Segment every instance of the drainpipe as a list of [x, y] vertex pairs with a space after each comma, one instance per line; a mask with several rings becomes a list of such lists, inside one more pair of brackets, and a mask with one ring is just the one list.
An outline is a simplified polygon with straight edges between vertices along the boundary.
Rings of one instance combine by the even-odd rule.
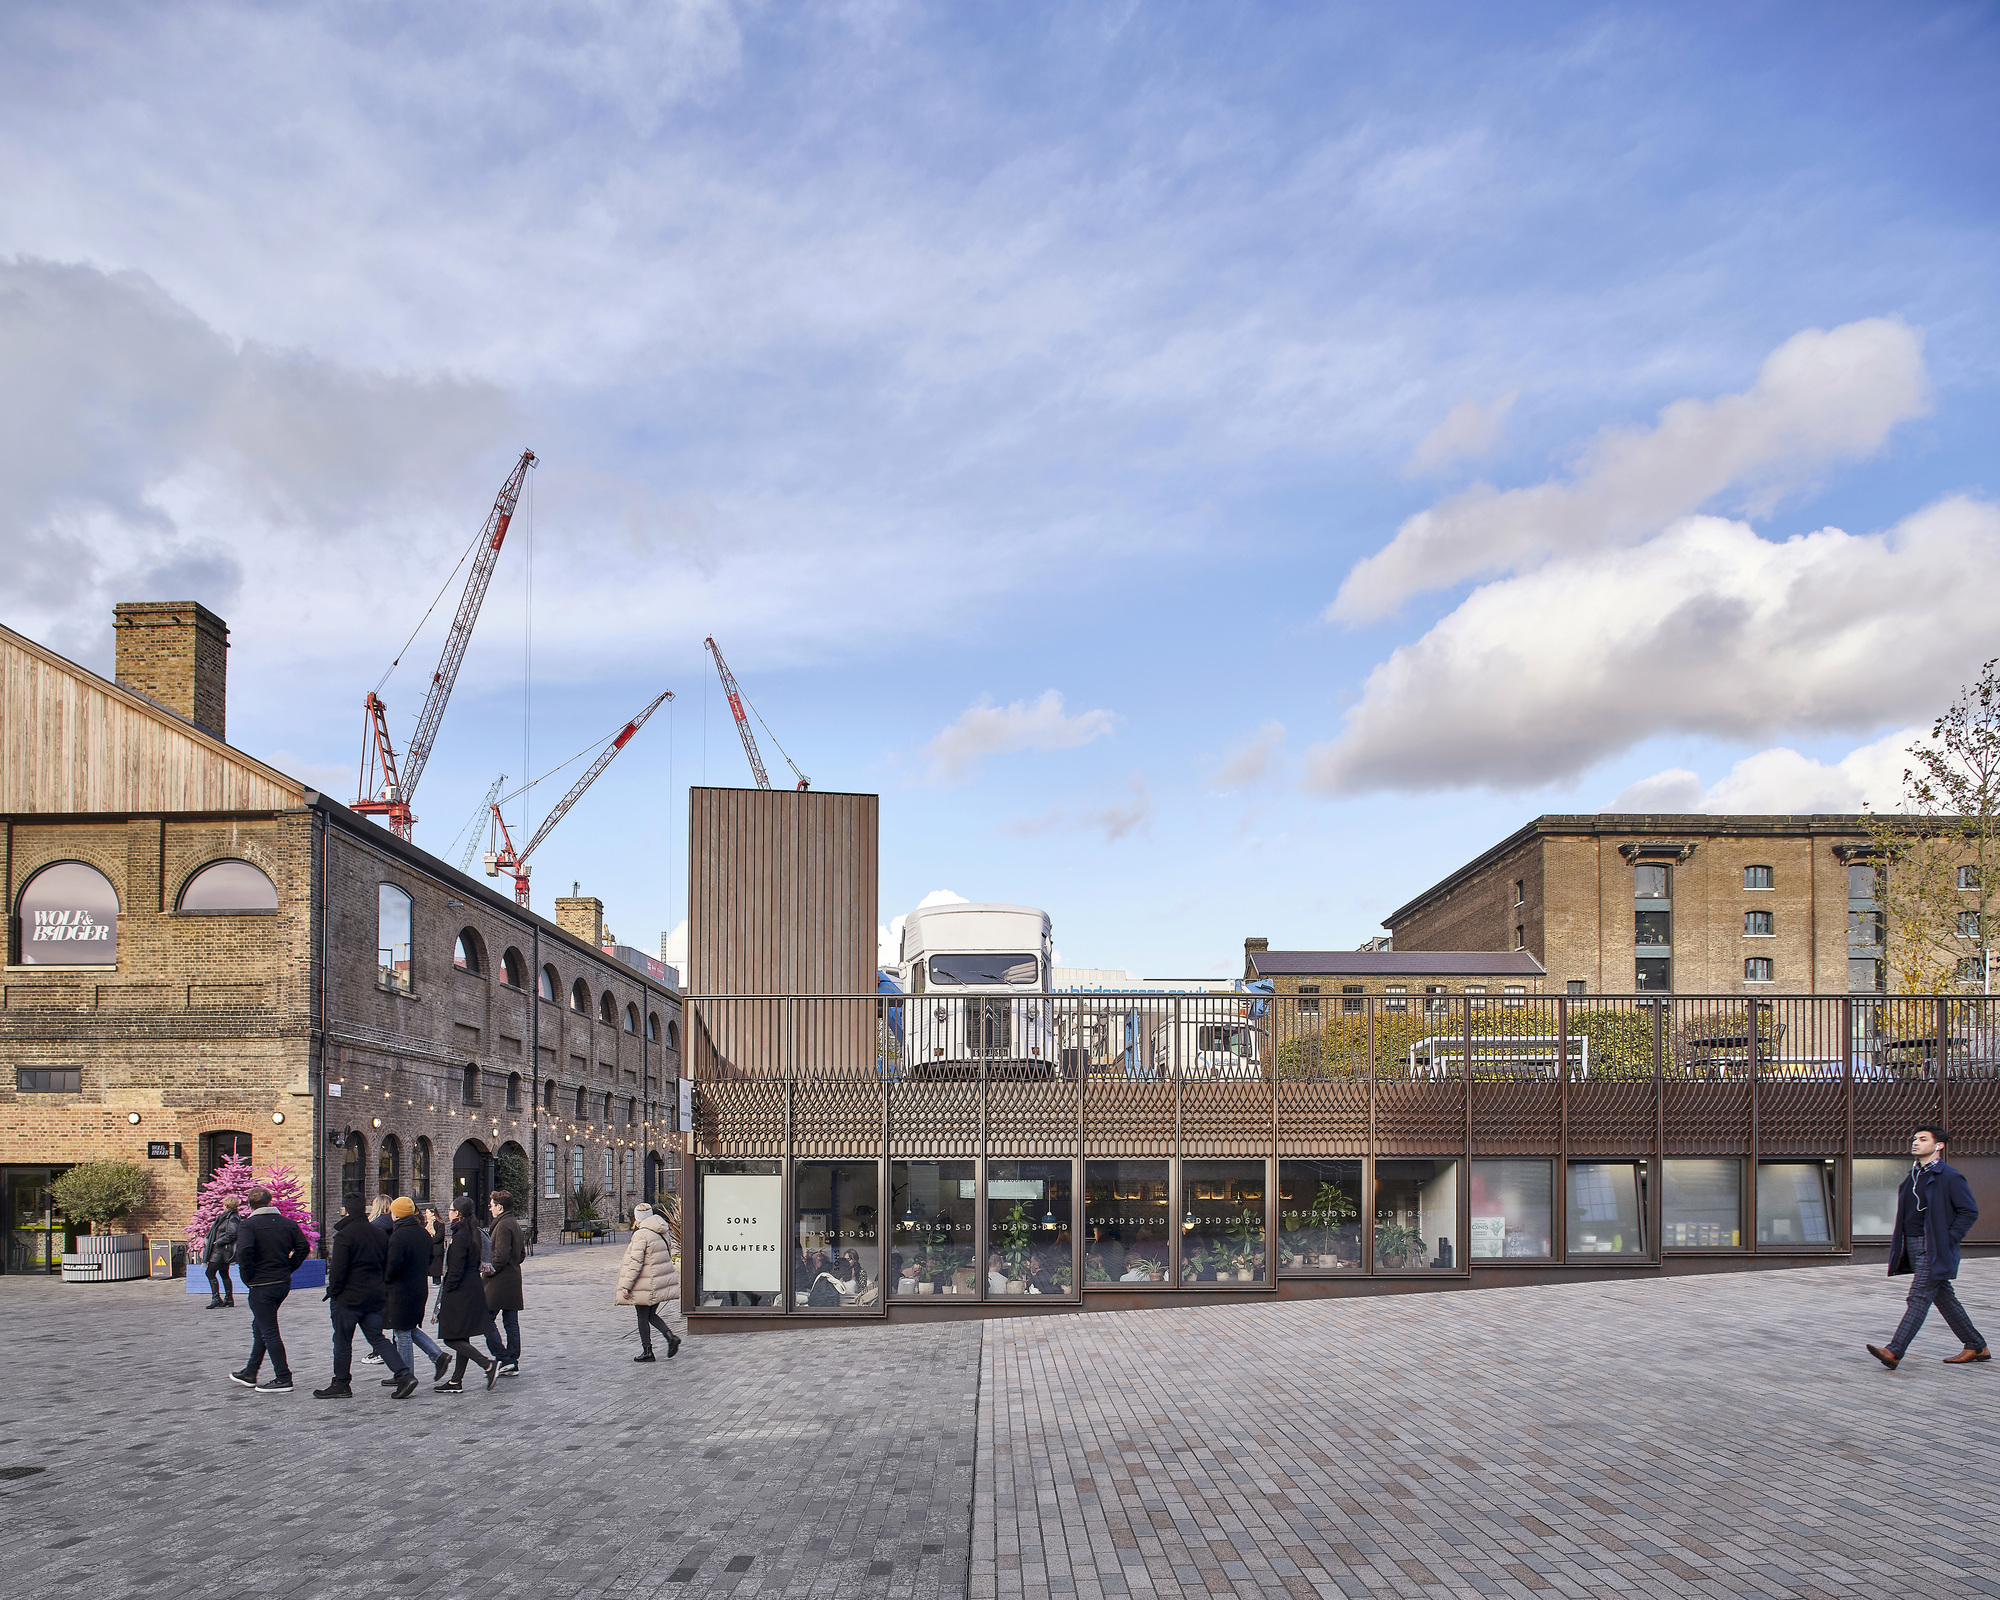
[[530, 1206], [531, 1229], [539, 1239], [539, 1203], [543, 1181], [539, 1150], [540, 1116], [542, 1105], [539, 1072], [539, 1013], [542, 964], [539, 958], [539, 925], [531, 922], [532, 965], [526, 990], [530, 1014], [531, 1081], [533, 1097], [531, 1113], [531, 1163]]
[[[324, 1145], [321, 1136], [326, 1120], [326, 1060], [328, 1021], [329, 938], [327, 904], [330, 834], [325, 813], [315, 807], [314, 818], [319, 907], [319, 984], [315, 1000], [314, 1059], [309, 1065], [314, 1108], [312, 1121], [313, 1179], [313, 1206], [316, 1217], [322, 1225], [326, 1222]], [[321, 1253], [325, 1253], [328, 1228], [321, 1226]]]

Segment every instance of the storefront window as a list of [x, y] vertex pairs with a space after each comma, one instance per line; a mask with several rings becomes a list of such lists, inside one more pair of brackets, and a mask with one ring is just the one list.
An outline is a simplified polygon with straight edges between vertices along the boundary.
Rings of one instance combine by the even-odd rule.
[[1072, 1166], [1066, 1161], [988, 1161], [986, 1185], [986, 1289], [990, 1295], [1067, 1295], [1073, 1292], [1072, 1231]]
[[1741, 1248], [1741, 1163], [1733, 1159], [1669, 1159], [1664, 1162], [1663, 1212], [1664, 1246], [1670, 1249]]
[[880, 1168], [871, 1162], [799, 1162], [794, 1169], [794, 1222], [791, 1271], [795, 1307], [831, 1310], [869, 1308], [881, 1304]]
[[413, 1165], [412, 1198], [417, 1201], [429, 1201], [431, 1197], [431, 1145], [427, 1138], [419, 1137], [413, 1148]]
[[1552, 1168], [1548, 1160], [1476, 1160], [1471, 1163], [1470, 1257], [1474, 1258], [1545, 1259], [1552, 1255]]
[[99, 871], [80, 862], [60, 862], [38, 871], [19, 897], [15, 932], [17, 961], [23, 965], [115, 965], [117, 958], [118, 899], [112, 885]]
[[978, 1293], [976, 1246], [976, 1166], [970, 1160], [947, 1162], [896, 1162], [891, 1165], [891, 1250], [888, 1275], [898, 1296], [974, 1296]]
[[399, 1141], [394, 1134], [383, 1135], [379, 1149], [377, 1167], [377, 1194], [393, 1199], [401, 1194], [401, 1150]]
[[1090, 1162], [1085, 1166], [1085, 1287], [1108, 1287], [1116, 1284], [1165, 1283], [1173, 1246], [1169, 1163], [1161, 1160]]
[[1265, 1161], [1186, 1161], [1182, 1162], [1183, 1204], [1180, 1281], [1184, 1283], [1260, 1283], [1266, 1279], [1265, 1201], [1268, 1181]]
[[1890, 1158], [1855, 1158], [1852, 1163], [1852, 1232], [1855, 1237], [1888, 1237], [1893, 1233], [1899, 1189], [1912, 1164], [1907, 1157]]
[[782, 1175], [777, 1161], [702, 1162], [699, 1169], [702, 1247], [698, 1265], [697, 1302], [705, 1308], [777, 1308], [786, 1275]]
[[200, 1185], [206, 1186], [217, 1169], [233, 1158], [249, 1163], [252, 1155], [252, 1140], [248, 1133], [231, 1130], [214, 1130], [201, 1136], [199, 1145]]
[[1445, 1160], [1377, 1160], [1376, 1168], [1374, 1248], [1376, 1271], [1460, 1269], [1457, 1233], [1458, 1211], [1458, 1162]]
[[1280, 1270], [1358, 1269], [1362, 1264], [1361, 1230], [1362, 1164], [1359, 1160], [1300, 1161], [1289, 1160], [1280, 1162], [1279, 1222]]
[[1572, 1162], [1568, 1169], [1566, 1245], [1569, 1256], [1611, 1255], [1644, 1256], [1644, 1164], [1632, 1162], [1602, 1163]]
[[1826, 1163], [1821, 1162], [1760, 1163], [1757, 1174], [1757, 1243], [1774, 1249], [1827, 1247], [1832, 1244], [1830, 1186]]
[[343, 1204], [347, 1198], [365, 1199], [366, 1162], [365, 1141], [359, 1132], [348, 1132], [344, 1143], [341, 1176], [341, 1192]]

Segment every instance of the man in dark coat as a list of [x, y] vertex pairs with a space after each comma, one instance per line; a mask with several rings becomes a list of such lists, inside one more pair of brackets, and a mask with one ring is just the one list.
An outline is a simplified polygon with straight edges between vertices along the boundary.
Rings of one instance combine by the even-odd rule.
[[525, 1234], [510, 1210], [511, 1194], [500, 1188], [490, 1196], [492, 1271], [484, 1279], [484, 1292], [490, 1316], [485, 1338], [490, 1353], [501, 1362], [501, 1375], [517, 1375], [521, 1347], [519, 1314], [524, 1308], [522, 1265], [526, 1255]]
[[231, 1271], [239, 1222], [238, 1211], [240, 1201], [233, 1196], [225, 1200], [225, 1209], [213, 1220], [205, 1238], [203, 1256], [206, 1274], [211, 1290], [210, 1309], [234, 1306]]
[[313, 1391], [316, 1398], [351, 1398], [352, 1339], [357, 1327], [395, 1379], [393, 1398], [404, 1399], [415, 1393], [418, 1381], [383, 1332], [384, 1274], [389, 1240], [366, 1218], [364, 1203], [357, 1193], [344, 1197], [345, 1214], [335, 1228], [329, 1260], [326, 1292], [333, 1332], [334, 1374], [330, 1386]]
[[[435, 1378], [442, 1379], [450, 1357], [423, 1332], [422, 1324], [429, 1291], [432, 1238], [408, 1197], [397, 1197], [392, 1206], [393, 1229], [390, 1235], [384, 1269], [385, 1298], [384, 1327], [394, 1341], [399, 1359], [413, 1367], [413, 1348], [420, 1349], [435, 1361]], [[382, 1380], [386, 1384], [394, 1384], [394, 1378]]]
[[1896, 1221], [1890, 1244], [1889, 1274], [1913, 1276], [1902, 1321], [1886, 1348], [1869, 1344], [1868, 1351], [1892, 1370], [1899, 1365], [1934, 1302], [1963, 1347], [1956, 1355], [1944, 1358], [1947, 1364], [1968, 1364], [1990, 1360], [1986, 1343], [1957, 1298], [1951, 1281], [1960, 1269], [1960, 1244], [1979, 1215], [1967, 1179], [1943, 1159], [1949, 1136], [1943, 1128], [1926, 1124], [1912, 1138], [1913, 1168], [1899, 1188]]
[[[273, 1205], [270, 1190], [258, 1186], [244, 1196], [251, 1213], [239, 1221], [235, 1251], [235, 1267], [244, 1284], [253, 1326], [253, 1343], [246, 1366], [230, 1375], [234, 1382], [267, 1393], [291, 1393], [294, 1384], [278, 1325], [278, 1310], [289, 1293], [292, 1275], [310, 1254], [310, 1244], [301, 1228]], [[267, 1350], [273, 1360], [274, 1378], [259, 1386], [258, 1373]]]

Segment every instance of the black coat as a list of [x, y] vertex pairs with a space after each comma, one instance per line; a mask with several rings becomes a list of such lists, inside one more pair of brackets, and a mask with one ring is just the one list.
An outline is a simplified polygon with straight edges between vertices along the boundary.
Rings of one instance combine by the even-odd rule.
[[[1924, 1233], [1933, 1276], [1954, 1279], [1960, 1268], [1960, 1244], [1978, 1218], [1978, 1209], [1965, 1175], [1940, 1159], [1926, 1181]], [[1914, 1171], [1900, 1186], [1895, 1224], [1890, 1246], [1888, 1273], [1893, 1276], [1913, 1273], [1904, 1228], [1914, 1202]]]
[[373, 1225], [381, 1231], [385, 1239], [389, 1238], [393, 1233], [395, 1225], [395, 1218], [387, 1212], [371, 1219]]
[[496, 1221], [491, 1233], [492, 1274], [484, 1280], [485, 1301], [490, 1311], [512, 1310], [518, 1312], [524, 1310], [522, 1264], [526, 1256], [525, 1234], [513, 1213], [503, 1213]]
[[235, 1251], [235, 1266], [245, 1287], [290, 1285], [292, 1274], [310, 1255], [310, 1243], [297, 1224], [273, 1207], [256, 1210], [239, 1220]]
[[384, 1327], [392, 1331], [413, 1330], [422, 1325], [428, 1298], [432, 1239], [421, 1221], [413, 1216], [398, 1220], [389, 1238], [384, 1269], [385, 1296]]
[[385, 1302], [384, 1271], [388, 1240], [363, 1217], [344, 1216], [335, 1226], [327, 1276], [326, 1297], [358, 1312], [381, 1310]]
[[239, 1224], [238, 1211], [226, 1209], [212, 1222], [206, 1237], [203, 1256], [204, 1264], [220, 1268], [226, 1267], [233, 1261]]
[[444, 1276], [446, 1252], [449, 1238], [449, 1227], [442, 1231], [432, 1235], [425, 1229], [431, 1240], [431, 1255], [429, 1277], [434, 1282], [441, 1282]]
[[476, 1337], [484, 1333], [489, 1318], [480, 1271], [481, 1251], [478, 1229], [467, 1224], [454, 1222], [447, 1247], [438, 1319], [439, 1339], [446, 1340]]

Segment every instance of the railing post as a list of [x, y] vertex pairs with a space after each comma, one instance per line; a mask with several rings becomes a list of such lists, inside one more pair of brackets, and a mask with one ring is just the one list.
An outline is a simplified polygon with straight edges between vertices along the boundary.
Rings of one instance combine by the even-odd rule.
[[1937, 1118], [1948, 1130], [1951, 1125], [1950, 1119], [1948, 1058], [1949, 1054], [1949, 1002], [1942, 997], [1935, 999], [1935, 1051], [1937, 1094]]
[[1570, 1123], [1570, 1082], [1568, 1070], [1568, 1016], [1567, 995], [1556, 997], [1556, 1053], [1558, 1072], [1558, 1144], [1551, 1198], [1552, 1226], [1556, 1236], [1551, 1240], [1551, 1261], [1566, 1261], [1567, 1245], [1567, 1174], [1570, 1155], [1569, 1143]]
[[1651, 1195], [1649, 1223], [1654, 1241], [1653, 1257], [1656, 1261], [1664, 1262], [1664, 1171], [1665, 1149], [1664, 1124], [1664, 1028], [1665, 1008], [1663, 1002], [1656, 1001], [1650, 1007], [1651, 1017], [1654, 1127]]
[[1366, 996], [1364, 1002], [1365, 1044], [1364, 1069], [1366, 1076], [1367, 1122], [1363, 1183], [1362, 1232], [1362, 1258], [1364, 1271], [1371, 1276], [1375, 1272], [1374, 1254], [1376, 1167], [1378, 1147], [1376, 1047], [1377, 1039], [1376, 1018], [1377, 996]]

